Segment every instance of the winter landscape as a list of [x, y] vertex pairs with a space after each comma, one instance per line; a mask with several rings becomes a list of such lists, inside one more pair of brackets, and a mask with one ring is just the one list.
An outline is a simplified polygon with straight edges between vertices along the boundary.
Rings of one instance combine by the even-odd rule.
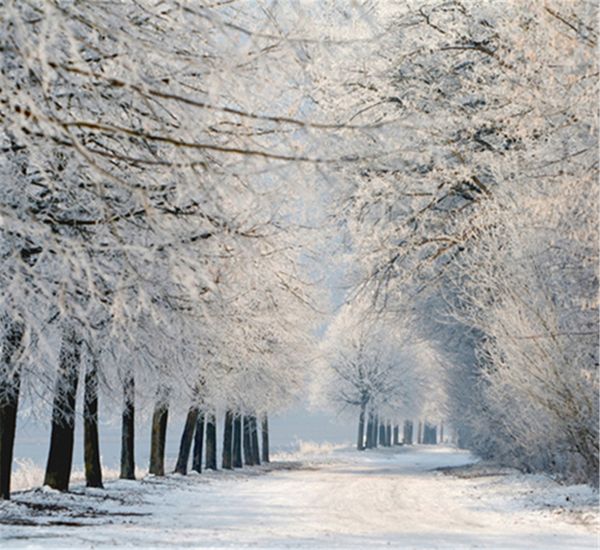
[[192, 547], [203, 548], [415, 548], [562, 549], [599, 548], [599, 353], [598, 0], [196, 0], [0, 0], [0, 548]]

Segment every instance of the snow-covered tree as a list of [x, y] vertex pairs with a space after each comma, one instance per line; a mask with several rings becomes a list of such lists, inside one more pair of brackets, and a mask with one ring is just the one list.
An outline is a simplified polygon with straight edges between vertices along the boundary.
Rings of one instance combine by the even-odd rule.
[[435, 402], [437, 395], [432, 392], [437, 358], [433, 350], [411, 329], [408, 322], [401, 323], [396, 319], [374, 314], [369, 308], [367, 300], [344, 305], [329, 325], [322, 344], [321, 355], [315, 366], [315, 380], [313, 384], [316, 400], [340, 412], [358, 410], [358, 426], [357, 447], [360, 451], [365, 448], [365, 435], [367, 446], [371, 446], [371, 434], [379, 417], [379, 424], [385, 426], [392, 420], [397, 423], [400, 418], [413, 418], [426, 409], [428, 400]]
[[[98, 356], [86, 387], [123, 403], [123, 477], [133, 476], [133, 420], [135, 400], [161, 408], [165, 400], [196, 395], [203, 365], [206, 388], [223, 366], [209, 357], [225, 352], [231, 306], [225, 303], [244, 288], [220, 290], [218, 276], [223, 261], [237, 258], [237, 282], [253, 271], [253, 261], [268, 253], [262, 243], [291, 224], [281, 199], [281, 188], [293, 180], [289, 169], [284, 180], [268, 172], [287, 163], [307, 167], [321, 159], [310, 157], [311, 135], [285, 137], [312, 126], [302, 115], [302, 61], [291, 48], [276, 45], [277, 35], [252, 30], [264, 14], [258, 6], [181, 6], [177, 1], [149, 7], [138, 3], [104, 4], [25, 1], [3, 4], [1, 57], [2, 237], [3, 272], [1, 276], [4, 349], [1, 377], [2, 400], [2, 493], [7, 498], [20, 380], [28, 391], [42, 396], [41, 404], [54, 400], [52, 449], [46, 478], [49, 484], [64, 490], [68, 485], [74, 418], [74, 404], [84, 343]], [[57, 342], [64, 327], [65, 333], [56, 377]], [[286, 94], [287, 104], [274, 112], [274, 99]], [[249, 326], [249, 338], [264, 339], [266, 334]], [[57, 475], [54, 463], [67, 464]]]
[[[447, 381], [453, 422], [471, 448], [509, 463], [594, 481], [597, 472], [598, 426], [590, 412], [597, 407], [598, 279], [591, 266], [597, 264], [597, 107], [596, 10], [589, 2], [540, 2], [424, 2], [385, 7], [390, 29], [383, 39], [378, 62], [364, 68], [361, 86], [354, 87], [352, 97], [366, 105], [355, 121], [379, 120], [382, 130], [373, 134], [370, 150], [385, 149], [387, 156], [365, 161], [362, 172], [345, 172], [353, 187], [341, 194], [339, 214], [351, 236], [353, 250], [363, 270], [363, 287], [374, 293], [376, 305], [402, 315], [415, 312], [424, 333], [449, 351]], [[569, 412], [558, 419], [559, 409]]]

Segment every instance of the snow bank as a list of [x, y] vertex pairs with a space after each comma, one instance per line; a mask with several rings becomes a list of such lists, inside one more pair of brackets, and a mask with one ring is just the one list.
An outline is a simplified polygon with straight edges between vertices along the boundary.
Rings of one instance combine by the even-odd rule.
[[[351, 447], [349, 443], [336, 444], [327, 442], [321, 443], [310, 441], [306, 441], [297, 439], [290, 451], [279, 451], [272, 454], [273, 461], [296, 462], [300, 461], [306, 464], [321, 463], [319, 464], [335, 461], [339, 461], [339, 454], [345, 452], [350, 451]], [[336, 455], [334, 459], [334, 452]]]
[[[42, 487], [44, 479], [45, 468], [29, 459], [17, 459], [14, 461], [11, 485], [11, 491], [22, 491]], [[71, 480], [71, 484], [80, 484], [85, 482], [85, 473], [83, 469], [77, 469], [72, 471]], [[103, 478], [105, 481], [118, 479], [120, 470], [103, 467]], [[141, 478], [147, 476], [147, 469], [136, 468], [136, 477]]]

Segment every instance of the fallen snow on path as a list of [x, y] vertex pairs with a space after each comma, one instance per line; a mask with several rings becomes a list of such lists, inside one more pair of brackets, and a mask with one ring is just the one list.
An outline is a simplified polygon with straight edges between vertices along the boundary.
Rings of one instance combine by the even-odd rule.
[[598, 548], [597, 493], [588, 487], [563, 487], [542, 476], [525, 476], [512, 471], [481, 466], [467, 467], [475, 461], [470, 454], [447, 447], [400, 448], [362, 452], [336, 448], [305, 448], [298, 454], [280, 456], [271, 466], [252, 468], [239, 472], [214, 472], [184, 477], [148, 478], [140, 482], [111, 481], [104, 490], [87, 490], [79, 485], [71, 495], [40, 489], [15, 494], [12, 502], [0, 504], [0, 548], [6, 548], [130, 546], [149, 547], [359, 548], [364, 549], [385, 546], [406, 549], [451, 549], [466, 548], [513, 549], [559, 549]]

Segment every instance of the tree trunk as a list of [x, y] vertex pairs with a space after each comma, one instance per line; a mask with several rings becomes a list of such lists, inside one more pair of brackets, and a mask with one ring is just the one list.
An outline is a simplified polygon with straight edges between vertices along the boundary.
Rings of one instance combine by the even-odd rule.
[[369, 449], [373, 448], [373, 429], [374, 419], [372, 411], [369, 411], [368, 416], [367, 426], [366, 433], [366, 448]]
[[413, 438], [414, 424], [412, 420], [406, 420], [404, 426], [403, 443], [407, 445], [412, 445], [413, 443]]
[[362, 402], [359, 416], [358, 429], [357, 446], [357, 450], [364, 450], [365, 446], [364, 441], [365, 417], [366, 409], [366, 404]]
[[97, 351], [93, 350], [87, 366], [84, 384], [84, 456], [86, 483], [87, 487], [103, 488], [102, 473], [100, 458], [100, 453], [98, 429], [98, 366], [99, 360]]
[[169, 406], [166, 396], [162, 390], [155, 405], [152, 419], [150, 457], [149, 473], [158, 476], [164, 476], [164, 469], [165, 449]]
[[0, 498], [7, 500], [10, 499], [10, 491], [12, 464], [17, 419], [17, 415], [21, 378], [21, 367], [18, 355], [21, 350], [22, 340], [24, 333], [24, 324], [10, 320], [7, 324], [3, 337], [1, 356], [2, 363], [0, 367], [1, 378], [0, 383]]
[[262, 459], [263, 463], [270, 463], [269, 448], [269, 432], [268, 417], [267, 413], [263, 413], [261, 424], [262, 446]]
[[123, 395], [124, 399], [123, 403], [122, 422], [121, 445], [120, 472], [120, 478], [134, 480], [135, 476], [134, 442], [135, 428], [135, 381], [132, 373], [129, 373], [123, 383]]
[[394, 424], [393, 431], [393, 445], [395, 446], [400, 444], [399, 437], [399, 426], [396, 424]]
[[380, 433], [379, 426], [379, 418], [378, 414], [375, 415], [374, 424], [374, 437], [373, 439], [374, 447], [377, 448], [381, 442], [379, 440], [379, 431]]
[[379, 425], [379, 444], [382, 446], [386, 446], [386, 428], [385, 423], [383, 420]]
[[386, 445], [389, 447], [393, 446], [392, 445], [392, 427], [390, 422], [388, 421], [387, 425], [386, 426]]
[[55, 387], [53, 407], [50, 446], [44, 481], [44, 485], [62, 491], [68, 491], [72, 464], [75, 421], [75, 409], [81, 352], [81, 339], [73, 326], [66, 326], [63, 330], [61, 346], [59, 356], [59, 367]]
[[251, 443], [251, 431], [250, 420], [248, 416], [244, 414], [243, 419], [243, 441], [244, 461], [245, 465], [250, 466], [254, 465], [253, 458], [252, 448]]
[[189, 458], [195, 431], [199, 412], [197, 406], [192, 405], [188, 410], [184, 427], [181, 438], [178, 456], [175, 469], [175, 473], [186, 475]]
[[423, 443], [433, 445], [437, 444], [437, 426], [433, 425], [428, 422], [425, 422], [423, 428]]
[[440, 426], [440, 432], [439, 443], [442, 444], [444, 443], [444, 423], [445, 422], [441, 421]]
[[256, 416], [252, 415], [250, 418], [251, 434], [251, 450], [253, 458], [253, 463], [256, 465], [260, 465], [260, 452], [258, 440], [258, 429]]
[[222, 455], [222, 465], [223, 469], [233, 469], [233, 464], [232, 450], [233, 444], [233, 412], [227, 409], [224, 419], [223, 444]]
[[194, 438], [194, 444], [192, 462], [192, 470], [198, 473], [202, 473], [202, 460], [203, 448], [205, 417], [204, 412], [198, 410], [198, 413]]
[[214, 413], [207, 414], [206, 431], [206, 454], [205, 465], [206, 469], [217, 470], [217, 441], [216, 418]]
[[421, 420], [419, 420], [418, 425], [417, 442], [418, 444], [422, 444], [423, 438], [423, 424]]
[[234, 468], [243, 468], [242, 453], [242, 419], [240, 414], [236, 414], [234, 418], [233, 431], [233, 464]]
[[435, 428], [428, 423], [430, 422], [426, 422], [424, 425], [424, 443], [429, 444], [434, 444], [434, 443], [436, 439]]

